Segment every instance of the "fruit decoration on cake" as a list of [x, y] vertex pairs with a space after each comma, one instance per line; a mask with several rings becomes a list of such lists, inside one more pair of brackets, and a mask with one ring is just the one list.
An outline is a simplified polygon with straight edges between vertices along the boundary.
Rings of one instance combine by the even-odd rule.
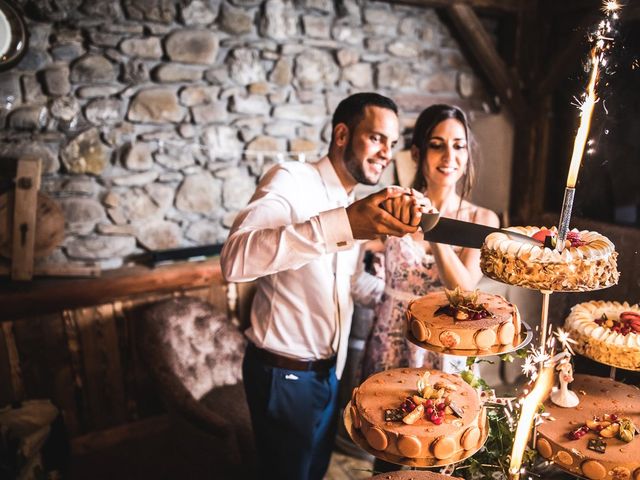
[[441, 425], [447, 415], [454, 415], [458, 418], [462, 417], [464, 412], [452, 401], [450, 393], [458, 389], [454, 384], [444, 381], [437, 381], [433, 386], [429, 382], [430, 372], [426, 370], [423, 375], [417, 382], [417, 389], [414, 395], [407, 396], [398, 408], [385, 410], [385, 421], [396, 421], [400, 420], [406, 424], [410, 425], [414, 423], [419, 419], [425, 419], [436, 425]]
[[590, 301], [575, 305], [566, 319], [564, 328], [576, 342], [575, 347], [576, 351], [595, 360], [609, 365], [636, 370], [640, 370], [640, 307], [626, 302], [600, 301]]
[[[627, 443], [632, 442], [637, 432], [637, 428], [631, 419], [626, 417], [622, 418], [614, 413], [605, 413], [601, 416], [594, 416], [585, 422], [585, 424], [567, 433], [568, 440], [577, 440], [585, 435], [589, 433], [595, 433], [597, 437], [606, 439], [615, 437]], [[591, 438], [590, 442], [597, 439]]]
[[453, 290], [444, 289], [432, 292], [411, 302], [407, 311], [407, 334], [411, 341], [426, 348], [434, 347], [467, 351], [469, 355], [495, 347], [518, 345], [520, 337], [521, 323], [517, 307], [500, 296], [479, 291], [469, 292], [457, 288]]
[[478, 301], [479, 295], [479, 290], [476, 290], [470, 294], [461, 290], [458, 286], [453, 291], [445, 288], [445, 292], [448, 302], [436, 310], [435, 315], [445, 314], [451, 317], [456, 321], [477, 320], [489, 317], [495, 317], [492, 313], [488, 311], [486, 307]]
[[491, 278], [506, 283], [540, 290], [561, 291], [586, 291], [608, 287], [618, 283], [619, 273], [617, 269], [617, 253], [613, 244], [608, 238], [596, 232], [575, 229], [568, 232], [563, 250], [557, 248], [557, 228], [528, 226], [526, 227], [509, 227], [505, 229], [537, 239], [542, 245], [528, 243], [506, 233], [496, 232], [488, 235], [481, 249], [481, 268], [484, 274]]
[[379, 372], [369, 377], [354, 390], [348, 411], [354, 430], [361, 434], [365, 446], [391, 462], [401, 458], [425, 461], [450, 463], [464, 455], [466, 451], [478, 449], [481, 444], [486, 418], [476, 391], [467, 384], [459, 376], [438, 371], [413, 368], [401, 368]]
[[544, 403], [545, 416], [537, 429], [536, 449], [541, 456], [573, 474], [593, 480], [608, 479], [636, 480], [640, 478], [640, 443], [637, 426], [640, 422], [640, 390], [634, 386], [621, 383], [609, 378], [577, 374], [572, 385], [580, 398], [580, 405], [575, 408], [564, 408], [557, 406], [549, 400]]

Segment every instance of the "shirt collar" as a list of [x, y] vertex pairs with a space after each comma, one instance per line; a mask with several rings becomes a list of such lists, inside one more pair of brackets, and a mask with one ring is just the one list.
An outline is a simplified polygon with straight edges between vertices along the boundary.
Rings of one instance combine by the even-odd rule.
[[315, 163], [315, 165], [322, 179], [327, 191], [328, 198], [331, 203], [335, 202], [341, 206], [345, 206], [353, 201], [354, 197], [354, 193], [349, 194], [347, 193], [338, 176], [333, 165], [328, 156], [324, 156], [319, 161]]

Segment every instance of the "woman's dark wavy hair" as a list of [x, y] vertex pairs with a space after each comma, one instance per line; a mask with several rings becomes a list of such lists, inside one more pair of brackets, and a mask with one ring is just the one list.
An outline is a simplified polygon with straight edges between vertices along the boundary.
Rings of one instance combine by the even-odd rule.
[[462, 178], [462, 185], [460, 193], [461, 201], [466, 199], [470, 194], [475, 177], [475, 167], [473, 159], [472, 150], [474, 150], [475, 143], [468, 126], [468, 122], [465, 113], [459, 108], [455, 106], [443, 104], [437, 104], [429, 107], [422, 111], [415, 124], [411, 142], [411, 146], [416, 146], [418, 150], [418, 170], [412, 187], [417, 190], [423, 192], [428, 188], [427, 182], [422, 170], [422, 163], [425, 158], [430, 138], [434, 129], [440, 122], [451, 118], [459, 120], [463, 125], [465, 130], [467, 143], [468, 159], [466, 170]]

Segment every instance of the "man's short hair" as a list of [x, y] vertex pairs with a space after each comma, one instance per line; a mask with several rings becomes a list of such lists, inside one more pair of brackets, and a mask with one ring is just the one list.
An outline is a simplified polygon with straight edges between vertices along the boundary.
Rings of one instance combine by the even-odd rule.
[[363, 92], [354, 94], [342, 100], [337, 107], [332, 118], [332, 132], [338, 124], [342, 123], [346, 124], [351, 133], [364, 116], [365, 107], [370, 106], [374, 106], [392, 110], [397, 116], [398, 112], [398, 108], [395, 102], [389, 98], [379, 94], [371, 92]]

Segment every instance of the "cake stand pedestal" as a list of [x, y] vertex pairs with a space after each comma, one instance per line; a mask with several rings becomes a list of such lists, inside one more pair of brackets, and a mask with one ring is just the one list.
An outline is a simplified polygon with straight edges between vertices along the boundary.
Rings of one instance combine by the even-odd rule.
[[553, 292], [552, 290], [539, 290], [542, 295], [542, 308], [541, 312], [540, 333], [540, 349], [541, 353], [545, 352], [546, 348], [547, 333], [548, 327], [548, 315], [550, 296]]

